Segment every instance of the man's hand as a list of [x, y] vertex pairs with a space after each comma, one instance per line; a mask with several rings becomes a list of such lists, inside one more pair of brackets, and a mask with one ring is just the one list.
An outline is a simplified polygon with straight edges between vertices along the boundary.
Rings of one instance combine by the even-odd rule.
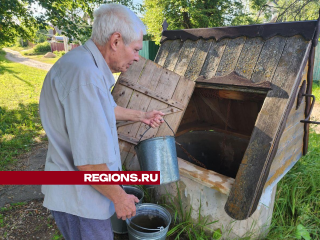
[[158, 127], [164, 122], [163, 117], [165, 114], [159, 111], [153, 110], [154, 111], [146, 112], [141, 120], [141, 122], [142, 122], [154, 128]]
[[126, 220], [126, 218], [130, 218], [136, 215], [136, 210], [135, 203], [139, 203], [139, 199], [135, 196], [130, 194], [128, 194], [123, 191], [123, 194], [116, 200], [114, 202], [115, 209], [118, 219]]
[[114, 110], [117, 122], [118, 121], [129, 121], [142, 122], [154, 128], [159, 127], [164, 121], [163, 122], [163, 117], [165, 114], [160, 111], [153, 110], [153, 111], [146, 112], [130, 109], [125, 108], [118, 106], [114, 108]]
[[[128, 194], [118, 185], [90, 185], [102, 194], [111, 200], [114, 204], [116, 212], [118, 218], [122, 218], [124, 220], [133, 216], [135, 216], [136, 212], [136, 211], [135, 203], [139, 203], [139, 199], [133, 195], [129, 194]], [[107, 165], [105, 164], [98, 164], [94, 165], [89, 165], [77, 166], [77, 168], [81, 171], [110, 171]]]

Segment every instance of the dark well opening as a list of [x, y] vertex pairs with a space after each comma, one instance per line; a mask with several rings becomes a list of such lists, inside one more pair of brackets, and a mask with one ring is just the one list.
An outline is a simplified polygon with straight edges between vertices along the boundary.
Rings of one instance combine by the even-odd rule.
[[[192, 156], [205, 165], [208, 170], [212, 170], [229, 177], [235, 178], [244, 154], [247, 147], [259, 112], [265, 99], [266, 93], [249, 92], [228, 90], [224, 89], [196, 88], [188, 105], [176, 135], [176, 139]], [[201, 166], [195, 162], [177, 145], [177, 156], [196, 165]]]

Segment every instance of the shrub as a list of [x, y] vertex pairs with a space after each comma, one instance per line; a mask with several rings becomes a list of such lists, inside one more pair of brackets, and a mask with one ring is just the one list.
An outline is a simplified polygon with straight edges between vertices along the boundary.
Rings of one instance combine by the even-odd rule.
[[40, 43], [36, 45], [33, 49], [34, 52], [37, 53], [50, 52], [51, 50], [50, 43], [48, 42], [43, 42], [45, 43]]
[[34, 49], [31, 49], [27, 50], [21, 51], [21, 54], [24, 55], [31, 56], [32, 55], [36, 55], [36, 52], [35, 54]]
[[58, 57], [63, 57], [61, 56], [65, 55], [65, 51], [54, 51], [53, 53]]

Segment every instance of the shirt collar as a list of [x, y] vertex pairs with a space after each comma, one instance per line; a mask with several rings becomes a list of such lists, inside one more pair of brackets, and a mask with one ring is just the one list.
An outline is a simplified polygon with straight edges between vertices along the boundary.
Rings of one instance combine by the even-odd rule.
[[101, 53], [94, 42], [90, 39], [84, 44], [84, 46], [91, 54], [92, 55], [96, 65], [101, 72], [102, 70], [102, 72], [106, 78], [105, 79], [109, 88], [109, 90], [111, 90], [115, 83], [115, 80], [109, 67], [106, 62]]

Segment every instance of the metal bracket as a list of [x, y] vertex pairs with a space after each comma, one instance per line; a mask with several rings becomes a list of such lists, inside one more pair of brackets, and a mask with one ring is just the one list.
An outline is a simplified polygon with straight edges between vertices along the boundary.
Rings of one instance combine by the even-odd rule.
[[296, 111], [300, 106], [301, 104], [303, 99], [303, 95], [306, 91], [306, 81], [304, 80], [302, 84], [298, 93], [297, 100]]
[[309, 123], [316, 124], [320, 124], [320, 122], [310, 121], [309, 120], [315, 103], [315, 99], [316, 100], [314, 95], [310, 94], [303, 94], [301, 95], [307, 97], [305, 98], [310, 98], [311, 96], [312, 100], [312, 101], [310, 109], [308, 114], [305, 120], [302, 120], [299, 122], [304, 123]]

